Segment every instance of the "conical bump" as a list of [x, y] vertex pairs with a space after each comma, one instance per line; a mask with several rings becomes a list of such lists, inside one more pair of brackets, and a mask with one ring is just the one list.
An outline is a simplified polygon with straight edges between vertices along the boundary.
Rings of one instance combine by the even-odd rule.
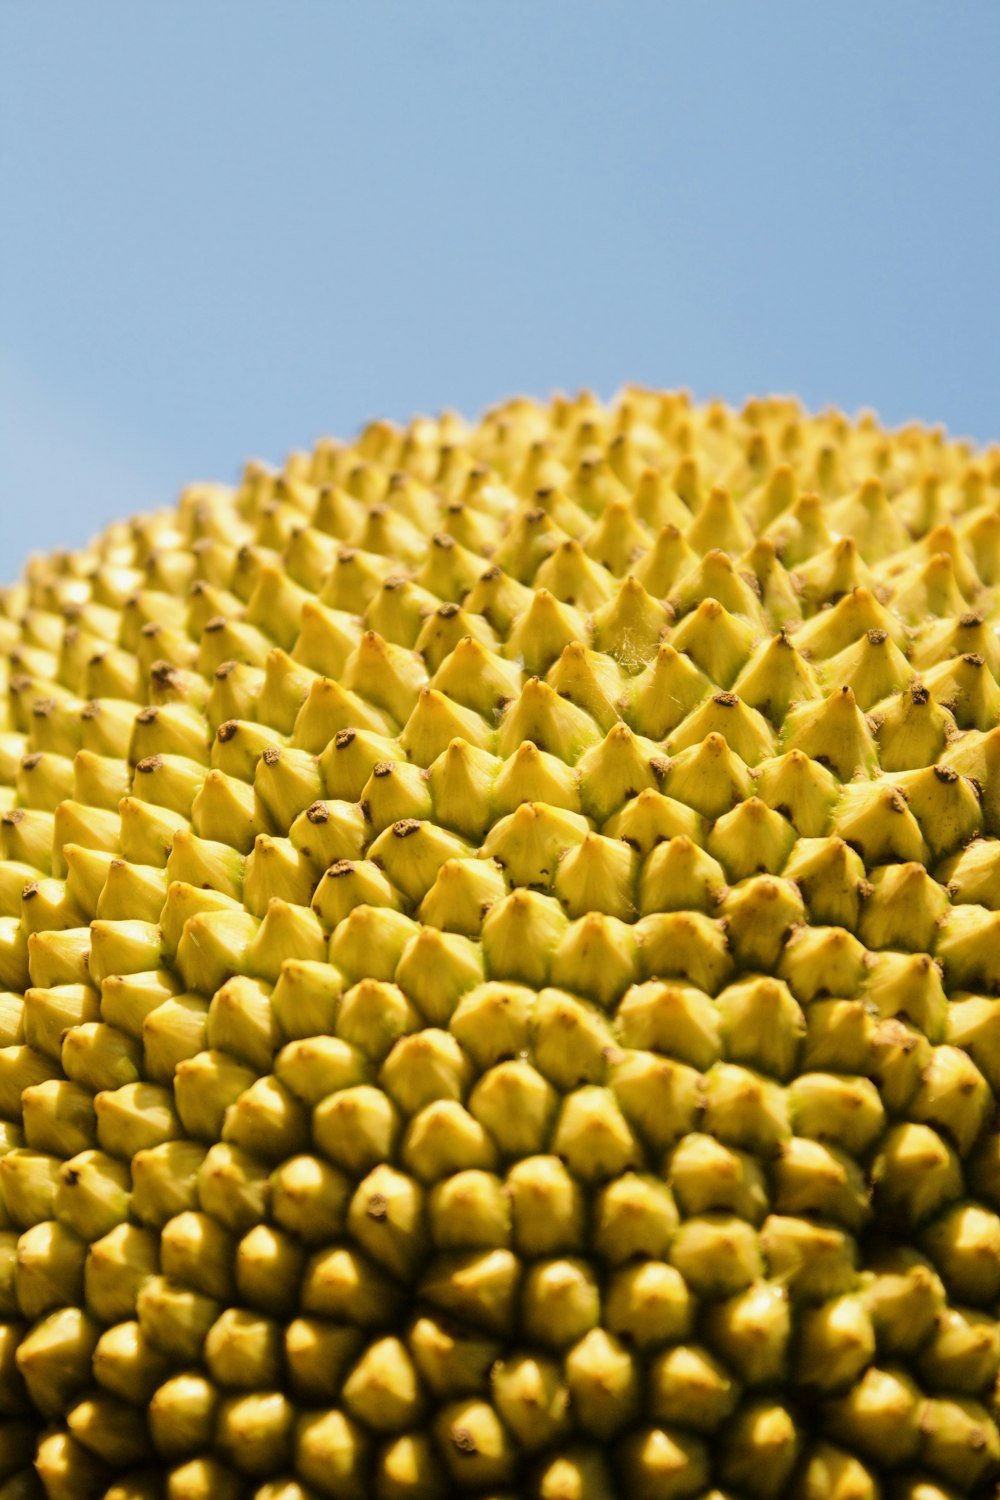
[[627, 388], [606, 406], [591, 394], [502, 403], [471, 425], [456, 415], [369, 424], [351, 444], [324, 440], [277, 470], [252, 462], [235, 486], [192, 485], [172, 510], [113, 526], [83, 550], [34, 559], [0, 598], [0, 1480], [3, 1497], [205, 1500], [445, 1500], [463, 1494], [566, 1500], [718, 1497], [923, 1500], [988, 1490], [1000, 1471], [1000, 1160], [994, 1127], [1000, 1076], [999, 456], [914, 425], [886, 434], [870, 414], [810, 416], [787, 398], [698, 406], [685, 394]]

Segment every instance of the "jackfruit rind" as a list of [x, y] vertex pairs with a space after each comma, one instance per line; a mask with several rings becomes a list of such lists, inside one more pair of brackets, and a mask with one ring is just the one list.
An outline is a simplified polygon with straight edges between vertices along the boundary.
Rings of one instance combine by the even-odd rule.
[[174, 508], [112, 526], [85, 548], [33, 559], [0, 598], [0, 1496], [444, 1500], [459, 1494], [571, 1499], [935, 1497], [983, 1492], [1000, 1471], [1000, 1163], [995, 1120], [1000, 1074], [1000, 456], [914, 424], [895, 431], [781, 398], [698, 406], [685, 394], [628, 388], [606, 405], [591, 395], [505, 402], [471, 425], [456, 415], [369, 424], [351, 444], [324, 440], [276, 470], [251, 462], [236, 486], [193, 484]]

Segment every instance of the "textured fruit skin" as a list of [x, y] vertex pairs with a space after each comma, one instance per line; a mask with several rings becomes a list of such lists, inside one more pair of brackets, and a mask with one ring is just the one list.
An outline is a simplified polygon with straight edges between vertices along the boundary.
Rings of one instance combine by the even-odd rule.
[[697, 406], [684, 394], [627, 389], [606, 406], [591, 396], [505, 402], [472, 426], [451, 413], [293, 454], [280, 472], [251, 463], [236, 486], [192, 485], [174, 509], [111, 527], [84, 550], [35, 559], [0, 597], [0, 1497], [280, 1500], [723, 1499], [865, 1500], [987, 1494], [1000, 1469], [1000, 726], [1000, 456], [914, 425], [890, 434], [871, 416], [809, 415], [787, 398]]

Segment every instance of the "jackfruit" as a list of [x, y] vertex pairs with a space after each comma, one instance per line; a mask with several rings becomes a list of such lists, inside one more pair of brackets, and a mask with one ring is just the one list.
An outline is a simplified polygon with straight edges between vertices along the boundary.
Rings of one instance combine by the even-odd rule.
[[456, 415], [369, 424], [351, 444], [324, 440], [278, 469], [250, 463], [236, 485], [192, 484], [174, 508], [112, 526], [85, 548], [34, 558], [0, 597], [0, 1500], [446, 1500], [466, 1494], [494, 1500], [911, 1500], [985, 1493], [1000, 1473], [1000, 728], [1000, 451], [774, 398], [696, 406], [686, 394], [627, 388], [606, 405], [590, 394], [502, 403], [473, 425]]

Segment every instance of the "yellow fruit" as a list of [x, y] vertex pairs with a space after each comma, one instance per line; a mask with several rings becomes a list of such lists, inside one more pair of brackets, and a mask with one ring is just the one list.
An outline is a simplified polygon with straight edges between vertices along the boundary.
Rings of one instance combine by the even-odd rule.
[[590, 395], [504, 402], [473, 425], [450, 413], [292, 454], [281, 471], [251, 463], [235, 486], [192, 485], [173, 509], [112, 526], [85, 549], [36, 558], [0, 597], [0, 1499], [169, 1496], [171, 1500], [447, 1500], [464, 1494], [542, 1500], [767, 1500], [983, 1493], [1000, 1471], [1000, 1170], [996, 1128], [1000, 1057], [1000, 457], [915, 425], [894, 431], [780, 398], [697, 406], [685, 395], [628, 388], [606, 405]]

